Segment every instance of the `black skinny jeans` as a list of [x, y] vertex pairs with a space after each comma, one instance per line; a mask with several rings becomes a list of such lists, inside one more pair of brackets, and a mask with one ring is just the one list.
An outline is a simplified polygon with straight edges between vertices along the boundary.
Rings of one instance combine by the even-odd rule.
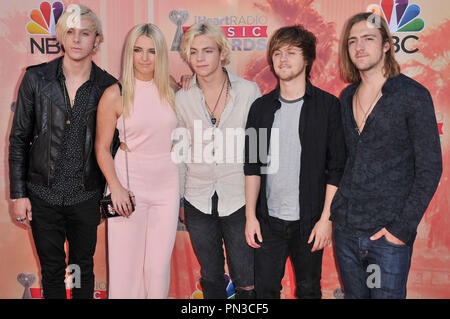
[[97, 239], [97, 227], [100, 221], [99, 204], [99, 197], [95, 196], [94, 198], [75, 205], [66, 207], [51, 205], [37, 197], [30, 197], [32, 208], [32, 219], [31, 224], [34, 241], [40, 262], [44, 295], [45, 299], [66, 299], [65, 279], [66, 269], [66, 255], [64, 247], [67, 238], [69, 246], [69, 265], [78, 265], [80, 272], [79, 289], [76, 284], [72, 290], [72, 299], [92, 299], [94, 288], [93, 258], [95, 251]]
[[314, 242], [308, 244], [308, 237], [302, 236], [300, 232], [300, 221], [286, 221], [269, 216], [267, 220], [260, 220], [260, 224], [263, 241], [255, 252], [255, 283], [256, 297], [259, 299], [279, 299], [282, 287], [281, 283], [285, 272], [285, 265], [288, 257], [290, 255], [295, 275], [296, 287], [296, 297], [302, 299], [319, 299], [322, 297], [321, 290], [321, 276], [323, 249], [315, 252], [311, 252]]
[[189, 232], [193, 248], [196, 255], [201, 266], [201, 284], [205, 299], [227, 299], [227, 293], [226, 291], [227, 283], [224, 276], [225, 271], [224, 267], [225, 263], [223, 244], [225, 244], [227, 258], [227, 262], [230, 272], [230, 276], [235, 288], [237, 299], [250, 299], [254, 298], [254, 290], [247, 291], [239, 288], [251, 287], [254, 286], [254, 249], [249, 246], [246, 242], [245, 235], [245, 226], [246, 222], [245, 213], [245, 206], [228, 216], [219, 218], [217, 209], [218, 199], [216, 192], [212, 198], [212, 214], [206, 214], [198, 210], [186, 200], [184, 202], [186, 224]]

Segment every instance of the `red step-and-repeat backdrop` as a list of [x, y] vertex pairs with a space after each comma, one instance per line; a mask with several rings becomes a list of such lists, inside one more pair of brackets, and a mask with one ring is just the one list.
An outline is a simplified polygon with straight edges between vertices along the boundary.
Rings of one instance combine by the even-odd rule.
[[[30, 231], [12, 222], [10, 212], [8, 170], [8, 140], [18, 88], [26, 66], [54, 59], [61, 54], [54, 33], [54, 16], [51, 9], [62, 5], [66, 9], [71, 3], [82, 3], [94, 10], [101, 19], [105, 35], [105, 41], [93, 60], [115, 76], [119, 77], [121, 53], [126, 34], [136, 23], [153, 22], [161, 28], [169, 45], [170, 71], [176, 79], [190, 71], [175, 49], [183, 28], [195, 23], [210, 22], [221, 25], [232, 43], [232, 62], [229, 69], [241, 76], [258, 83], [263, 93], [267, 93], [277, 84], [266, 61], [266, 48], [272, 31], [284, 25], [303, 24], [318, 37], [317, 56], [312, 72], [312, 83], [336, 95], [346, 86], [339, 74], [339, 42], [346, 19], [358, 12], [369, 10], [384, 15], [394, 36], [396, 56], [402, 67], [402, 71], [427, 87], [433, 96], [443, 152], [444, 169], [439, 187], [419, 227], [408, 284], [408, 298], [450, 298], [450, 249], [449, 190], [449, 136], [446, 123], [450, 114], [450, 44], [445, 40], [450, 30], [450, 3], [446, 0], [404, 0], [215, 0], [213, 5], [206, 5], [204, 0], [100, 0], [68, 1], [17, 0], [2, 1], [0, 13], [0, 39], [2, 46], [0, 53], [0, 106], [3, 114], [0, 119], [0, 298], [41, 298], [40, 267]], [[187, 231], [180, 223], [172, 259], [170, 298], [203, 298], [199, 282], [200, 268], [192, 249]], [[108, 286], [106, 228], [103, 222], [98, 229], [98, 242], [95, 257], [95, 298], [106, 298]], [[343, 298], [332, 247], [327, 247], [324, 254], [322, 286], [324, 298]], [[288, 260], [283, 284], [282, 298], [294, 298], [295, 284], [293, 271]]]

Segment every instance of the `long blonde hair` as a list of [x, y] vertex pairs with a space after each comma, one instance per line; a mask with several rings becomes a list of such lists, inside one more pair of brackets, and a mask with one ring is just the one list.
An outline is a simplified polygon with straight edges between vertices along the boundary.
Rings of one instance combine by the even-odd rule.
[[137, 24], [130, 32], [127, 37], [123, 56], [122, 73], [121, 81], [123, 88], [123, 95], [124, 107], [123, 114], [126, 118], [131, 112], [131, 107], [134, 101], [135, 85], [135, 74], [133, 62], [134, 46], [137, 39], [142, 35], [149, 37], [153, 40], [155, 47], [156, 54], [155, 59], [155, 67], [153, 80], [158, 90], [160, 98], [170, 104], [170, 105], [175, 112], [174, 101], [174, 91], [170, 85], [170, 81], [168, 61], [168, 51], [165, 39], [160, 29], [153, 24]]

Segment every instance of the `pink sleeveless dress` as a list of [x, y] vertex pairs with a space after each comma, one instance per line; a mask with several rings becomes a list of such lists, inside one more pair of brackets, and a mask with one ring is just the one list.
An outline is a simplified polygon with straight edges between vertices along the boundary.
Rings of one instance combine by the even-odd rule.
[[[125, 120], [126, 139], [129, 150], [128, 155], [128, 164], [130, 189], [136, 197], [136, 210], [129, 218], [117, 217], [108, 220], [109, 294], [109, 298], [167, 298], [170, 279], [170, 266], [172, 250], [175, 241], [179, 207], [179, 194], [178, 167], [171, 159], [171, 135], [177, 124], [177, 118], [171, 106], [159, 98], [158, 90], [153, 82], [140, 81], [136, 79], [134, 105], [129, 116]], [[127, 188], [125, 152], [119, 149], [114, 159], [117, 175], [123, 187]], [[124, 142], [124, 131], [122, 117], [117, 120], [117, 127], [120, 133], [120, 140]]]

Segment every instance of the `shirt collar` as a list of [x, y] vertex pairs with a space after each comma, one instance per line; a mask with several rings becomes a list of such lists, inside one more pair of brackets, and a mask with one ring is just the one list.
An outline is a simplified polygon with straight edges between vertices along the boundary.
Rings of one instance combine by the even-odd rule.
[[[313, 97], [315, 94], [314, 86], [311, 83], [307, 78], [306, 83], [305, 89], [305, 93], [304, 97]], [[279, 101], [280, 93], [280, 88], [279, 83], [275, 90], [272, 91], [272, 99], [275, 101]]]
[[[63, 60], [62, 58], [58, 60], [58, 64], [57, 69], [56, 78], [61, 80], [65, 81], [66, 78], [65, 77], [62, 66], [63, 64]], [[91, 62], [91, 69], [89, 78], [88, 82], [94, 82], [95, 80], [95, 69], [94, 64], [95, 63]]]
[[[237, 82], [239, 79], [240, 78], [233, 73], [229, 71], [224, 67], [222, 67], [222, 70], [227, 74], [229, 85], [230, 83], [230, 89], [234, 88], [233, 87], [233, 83]], [[191, 82], [190, 87], [191, 88], [195, 86], [199, 88], [200, 88], [198, 84], [197, 77], [195, 73]]]
[[394, 77], [388, 78], [382, 87], [382, 94], [384, 95], [387, 93], [394, 93], [396, 90], [397, 81], [399, 78], [399, 76]]
[[59, 79], [65, 80], [65, 78], [62, 67], [62, 60], [64, 59], [59, 59], [58, 62], [56, 72], [57, 70], [56, 74], [56, 78]]
[[[400, 76], [395, 76], [397, 77], [391, 77], [386, 80], [382, 87], [382, 94], [384, 95], [388, 94], [393, 93], [396, 91], [396, 87], [400, 78]], [[356, 82], [358, 83], [351, 84], [350, 89], [350, 96], [352, 96], [355, 94], [358, 87], [361, 83], [361, 81]]]
[[314, 92], [313, 86], [309, 80], [306, 80], [306, 84], [305, 95], [311, 97], [315, 95], [315, 90]]

